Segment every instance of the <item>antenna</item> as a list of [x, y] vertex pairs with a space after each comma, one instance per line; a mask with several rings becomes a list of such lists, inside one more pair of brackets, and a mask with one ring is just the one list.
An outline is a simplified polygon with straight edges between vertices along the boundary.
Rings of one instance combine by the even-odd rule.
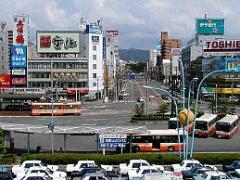
[[204, 18], [207, 19], [207, 13], [205, 13]]

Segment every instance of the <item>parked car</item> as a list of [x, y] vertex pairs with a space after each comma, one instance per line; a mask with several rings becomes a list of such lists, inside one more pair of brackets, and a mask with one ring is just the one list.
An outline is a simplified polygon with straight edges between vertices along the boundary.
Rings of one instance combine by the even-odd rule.
[[79, 178], [80, 179], [87, 175], [88, 174], [102, 174], [106, 176], [107, 176], [107, 174], [106, 170], [102, 169], [104, 168], [98, 167], [85, 167], [87, 168], [82, 168], [82, 169], [78, 171], [74, 171], [71, 173], [71, 177], [72, 179], [76, 178], [75, 179]]
[[21, 180], [52, 180], [52, 178], [47, 175], [43, 173], [31, 173], [27, 175], [22, 178]]
[[[14, 165], [12, 168], [12, 172], [15, 177], [20, 173], [20, 174], [24, 173], [25, 174], [28, 169], [29, 171], [29, 168], [34, 167], [41, 167], [45, 165], [39, 160], [27, 160], [25, 161], [20, 165]], [[54, 171], [56, 171], [58, 168], [58, 166], [51, 165], [47, 165], [48, 168]]]
[[234, 179], [232, 178], [223, 172], [219, 171], [208, 171], [206, 172], [201, 175], [193, 176], [193, 180], [224, 180], [222, 179], [227, 180]]
[[1, 165], [0, 166], [0, 179], [3, 180], [12, 180], [13, 178], [10, 170], [7, 168]]
[[211, 171], [213, 170], [212, 168], [208, 168], [200, 166], [195, 166], [197, 167], [193, 167], [189, 170], [182, 171], [183, 180], [184, 179], [192, 179], [193, 177], [194, 176], [198, 176], [196, 175], [202, 174], [207, 171]]
[[84, 168], [89, 167], [98, 167], [95, 163], [95, 161], [91, 160], [80, 160], [75, 164], [68, 164], [66, 167], [66, 171], [68, 176], [70, 176], [73, 171], [79, 171]]
[[179, 164], [174, 164], [171, 166], [171, 170], [174, 172], [180, 172], [184, 171], [189, 170], [194, 167], [207, 167], [211, 168], [215, 170], [217, 170], [217, 168], [215, 166], [209, 165], [206, 164], [206, 165], [201, 164], [198, 160], [184, 160]]
[[16, 178], [13, 179], [16, 180], [20, 180], [25, 176], [29, 174], [38, 173], [42, 173], [50, 177], [54, 180], [65, 180], [66, 178], [66, 173], [64, 172], [58, 171], [54, 171], [48, 168], [49, 167], [41, 166], [42, 167], [38, 166], [34, 166], [36, 167], [32, 167], [27, 171], [25, 172], [27, 173], [21, 172], [23, 173], [18, 173]]
[[119, 166], [119, 173], [122, 175], [127, 175], [130, 170], [134, 170], [135, 171], [141, 167], [153, 167], [153, 166], [159, 170], [163, 171], [164, 169], [164, 167], [160, 165], [153, 165], [151, 166], [146, 160], [138, 159], [132, 159], [134, 160], [130, 160], [128, 164], [124, 163], [121, 163]]
[[240, 169], [240, 161], [233, 161], [235, 162], [231, 162], [233, 163], [229, 165], [223, 165], [223, 171], [226, 172], [235, 171], [236, 169]]
[[[105, 176], [104, 174], [88, 174], [81, 179], [83, 180], [110, 180], [110, 178]], [[72, 179], [74, 180], [74, 178]]]

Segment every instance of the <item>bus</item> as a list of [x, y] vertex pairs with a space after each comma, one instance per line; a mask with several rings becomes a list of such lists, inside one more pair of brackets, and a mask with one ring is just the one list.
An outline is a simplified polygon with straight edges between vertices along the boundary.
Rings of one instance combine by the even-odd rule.
[[208, 113], [204, 114], [204, 115], [200, 117], [195, 120], [196, 121], [195, 128], [195, 132], [196, 136], [201, 137], [208, 137], [214, 135], [216, 130], [215, 127], [215, 125], [218, 119], [217, 120], [217, 115], [215, 114], [209, 114]]
[[[168, 121], [168, 129], [177, 129], [177, 123], [178, 121], [178, 127], [181, 128], [181, 125], [179, 121], [178, 120], [177, 122], [177, 118], [170, 118]], [[189, 125], [188, 132], [191, 133], [192, 133], [193, 125], [193, 123], [190, 123]]]
[[[32, 116], [50, 115], [58, 116], [71, 115], [81, 115], [81, 102], [56, 102], [52, 103], [44, 102], [33, 102], [32, 105]], [[52, 104], [53, 106], [53, 112], [52, 109]]]
[[239, 118], [238, 115], [226, 115], [226, 116], [219, 120], [216, 124], [216, 137], [219, 138], [225, 138], [229, 139], [235, 135], [238, 131]]
[[[178, 144], [178, 131], [173, 129], [169, 129], [165, 130], [148, 130], [144, 133], [140, 134], [133, 134], [131, 144], [132, 152], [145, 152], [162, 151], [162, 152], [171, 151], [169, 152], [175, 151], [181, 150], [183, 149], [183, 145], [182, 143]], [[179, 131], [180, 137], [180, 142], [182, 142], [182, 138], [183, 134], [182, 130]], [[180, 148], [179, 146], [180, 144]]]

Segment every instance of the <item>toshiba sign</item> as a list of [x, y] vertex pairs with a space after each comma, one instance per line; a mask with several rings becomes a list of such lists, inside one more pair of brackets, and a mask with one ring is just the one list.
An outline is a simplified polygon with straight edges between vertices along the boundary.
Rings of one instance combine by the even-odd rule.
[[218, 41], [205, 41], [204, 44], [204, 48], [203, 46], [204, 52], [240, 52], [240, 40], [220, 40]]

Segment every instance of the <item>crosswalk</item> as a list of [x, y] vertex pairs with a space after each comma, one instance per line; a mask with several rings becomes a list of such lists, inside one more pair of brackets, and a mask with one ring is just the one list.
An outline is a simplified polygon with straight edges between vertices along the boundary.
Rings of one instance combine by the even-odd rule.
[[113, 101], [113, 103], [136, 103], [138, 101], [134, 100], [121, 100], [117, 101]]

